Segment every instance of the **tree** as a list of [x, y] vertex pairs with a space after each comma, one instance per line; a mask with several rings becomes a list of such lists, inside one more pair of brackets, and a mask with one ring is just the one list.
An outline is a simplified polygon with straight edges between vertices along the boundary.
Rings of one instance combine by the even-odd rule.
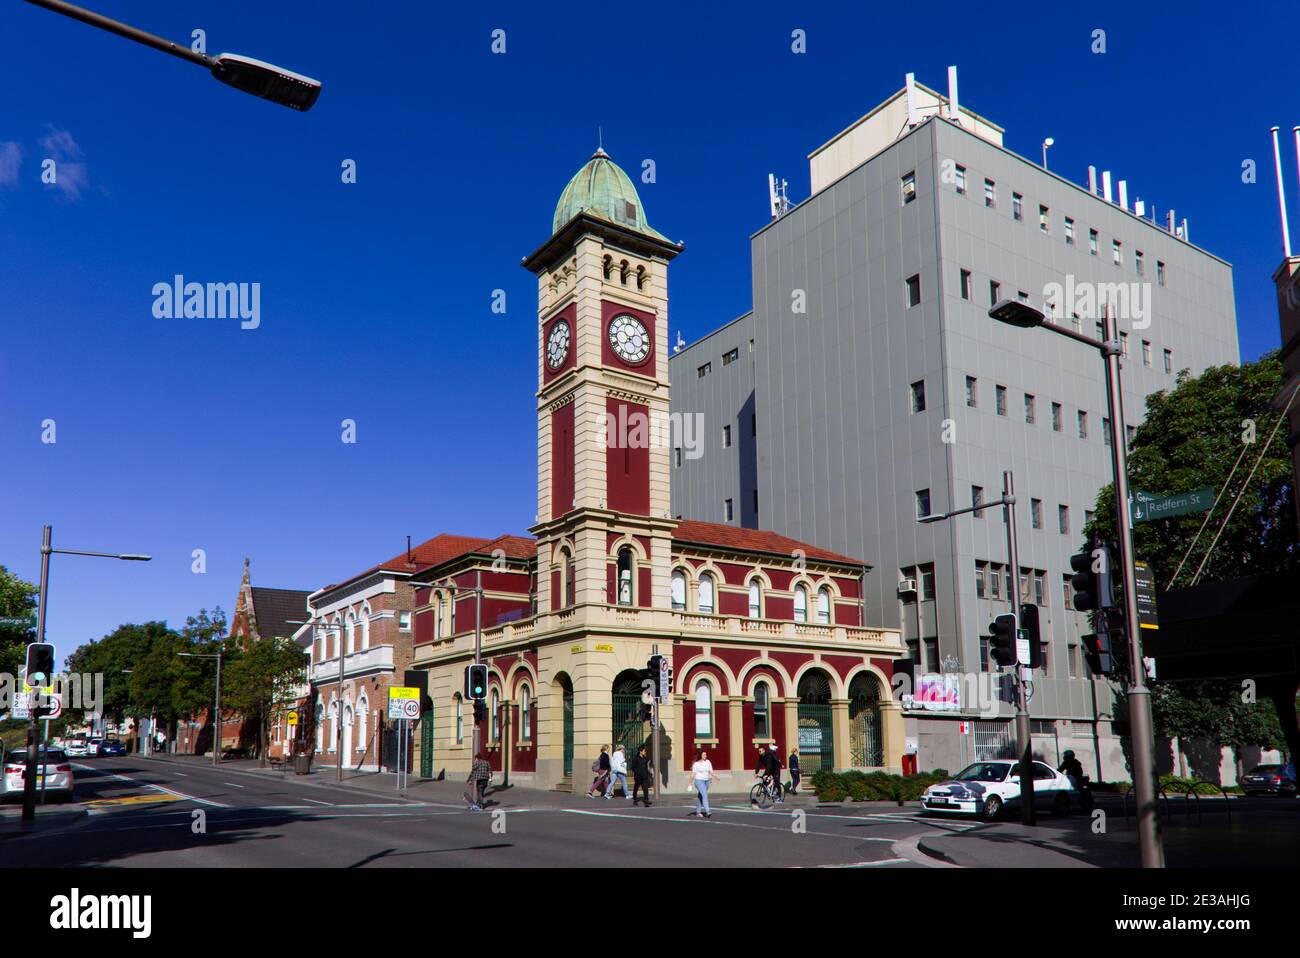
[[[1293, 466], [1285, 439], [1286, 424], [1268, 441], [1281, 416], [1271, 405], [1284, 375], [1276, 351], [1252, 363], [1211, 367], [1195, 378], [1184, 369], [1173, 390], [1147, 396], [1146, 417], [1130, 443], [1129, 474], [1131, 489], [1164, 495], [1188, 492], [1200, 488], [1227, 489], [1194, 548], [1189, 549], [1207, 515], [1195, 514], [1137, 524], [1134, 529], [1134, 553], [1150, 565], [1158, 586], [1190, 584], [1198, 566], [1205, 560], [1201, 581], [1221, 581], [1254, 574], [1290, 571], [1300, 568], [1300, 538], [1297, 531]], [[1152, 682], [1152, 707], [1158, 733], [1171, 737], [1202, 738], [1238, 749], [1250, 745], [1281, 748], [1287, 742], [1276, 709], [1294, 706], [1296, 682], [1288, 679], [1271, 703], [1244, 700], [1239, 683], [1213, 680], [1180, 684]], [[1088, 542], [1117, 539], [1114, 487], [1108, 484], [1098, 493], [1094, 518], [1084, 529]], [[1241, 497], [1208, 559], [1207, 551], [1237, 492]], [[1244, 480], [1263, 453], [1249, 486]], [[1116, 661], [1125, 666], [1128, 659], [1119, 649]]]
[[124, 624], [99, 640], [92, 640], [77, 648], [67, 659], [68, 671], [84, 674], [99, 674], [103, 676], [103, 697], [99, 707], [103, 720], [117, 722], [128, 716], [136, 716], [141, 713], [132, 697], [132, 674], [139, 664], [147, 659], [154, 648], [161, 643], [169, 643], [173, 634], [162, 620], [138, 624]]
[[288, 702], [290, 691], [304, 680], [307, 658], [304, 650], [291, 640], [279, 638], [264, 638], [250, 643], [234, 659], [228, 671], [223, 693], [224, 704], [256, 724], [258, 732], [258, 753], [264, 760], [269, 730], [269, 722], [277, 707]]
[[[4, 566], [0, 564], [0, 618], [35, 618], [38, 591], [36, 586], [14, 575]], [[0, 672], [16, 676], [20, 670], [24, 661], [26, 644], [35, 641], [35, 628], [0, 624]]]

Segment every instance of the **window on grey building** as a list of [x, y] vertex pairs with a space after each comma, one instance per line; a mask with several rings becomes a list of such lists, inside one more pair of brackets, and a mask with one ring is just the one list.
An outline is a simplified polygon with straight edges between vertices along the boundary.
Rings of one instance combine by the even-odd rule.
[[1146, 340], [1142, 340], [1142, 355], [1143, 365], [1149, 369], [1152, 365], [1152, 355], [1151, 342]]
[[1078, 437], [1081, 439], [1088, 439], [1088, 415], [1086, 411], [1080, 410], [1077, 413], [1077, 419]]
[[1006, 387], [1001, 385], [997, 385], [995, 391], [995, 406], [997, 415], [1002, 416], [1007, 415], [1007, 406], [1006, 402], [1007, 392]]
[[1041, 571], [1034, 571], [1033, 578], [1034, 601], [1037, 606], [1045, 606], [1045, 573]]
[[738, 348], [734, 348], [723, 354], [722, 361], [723, 366], [729, 365], [738, 359]]
[[1161, 261], [1157, 261], [1157, 284], [1163, 287], [1165, 284], [1165, 264]]
[[697, 368], [697, 378], [705, 378], [711, 371], [711, 362], [707, 362]]
[[990, 672], [989, 661], [989, 644], [987, 635], [981, 635], [979, 643], [980, 672]]
[[1131, 446], [1135, 438], [1136, 432], [1136, 426], [1130, 425], [1126, 425], [1126, 438], [1127, 444]]
[[1080, 645], [1076, 642], [1071, 642], [1068, 646], [1068, 671], [1070, 679], [1083, 677], [1081, 667]]
[[1034, 529], [1042, 529], [1042, 504], [1041, 499], [1031, 498], [1031, 527]]
[[1098, 232], [1094, 229], [1089, 229], [1089, 244], [1090, 254], [1094, 256], [1098, 254]]
[[1172, 373], [1173, 367], [1172, 350], [1167, 348], [1163, 350], [1164, 368], [1164, 373]]
[[1091, 525], [1093, 521], [1095, 513], [1091, 510], [1085, 510], [1085, 526]]
[[927, 671], [938, 672], [940, 668], [938, 637], [928, 637], [924, 639], [926, 659], [924, 666]]
[[925, 398], [925, 384], [923, 380], [912, 383], [910, 386], [910, 404], [912, 413], [918, 413], [924, 411], [926, 407]]
[[674, 448], [674, 464], [676, 468], [680, 468], [682, 463], [682, 447], [679, 446]]
[[930, 515], [930, 491], [928, 488], [916, 491], [915, 495], [916, 509], [916, 516], [919, 518]]
[[996, 183], [992, 180], [985, 177], [984, 184], [984, 199], [986, 207], [991, 208], [996, 208]]
[[1074, 219], [1067, 217], [1064, 220], [1064, 231], [1065, 241], [1067, 245], [1074, 245], [1075, 238], [1074, 231]]
[[1119, 334], [1120, 339], [1121, 355], [1126, 358], [1129, 356], [1128, 333], [1121, 331]]
[[733, 520], [734, 512], [733, 505], [733, 501], [730, 497], [724, 500], [724, 521], [729, 522]]
[[[984, 499], [984, 491], [983, 486], [971, 485], [971, 503], [973, 507], [983, 504]], [[972, 513], [976, 518], [982, 518], [984, 513], [981, 511]]]
[[966, 403], [968, 407], [977, 408], [977, 381], [975, 377], [969, 376], [965, 376], [966, 398]]
[[1000, 599], [1002, 574], [1001, 567], [996, 564], [990, 564], [989, 571], [989, 584], [990, 598], [995, 599]]
[[990, 306], [996, 305], [1000, 298], [1000, 284], [996, 281], [990, 280], [989, 286], [990, 298]]
[[1140, 276], [1144, 275], [1144, 253], [1140, 250], [1135, 250], [1134, 257], [1136, 274]]
[[1023, 398], [1025, 422], [1033, 425], [1036, 421], [1036, 398], [1031, 394], [1026, 393]]
[[1022, 212], [1023, 199], [1021, 195], [1013, 192], [1013, 218], [1018, 221], [1022, 219], [1023, 211]]
[[986, 580], [987, 576], [987, 562], [975, 561], [975, 578], [977, 598], [987, 598]]
[[1073, 599], [1072, 584], [1072, 575], [1067, 573], [1062, 575], [1062, 594], [1064, 607], [1067, 612], [1073, 609], [1072, 603]]
[[908, 648], [910, 660], [915, 664], [924, 668], [921, 658], [920, 644], [918, 640], [909, 638], [906, 642]]
[[1050, 209], [1045, 205], [1040, 204], [1039, 209], [1039, 220], [1040, 232], [1046, 235], [1050, 234]]
[[971, 281], [972, 275], [970, 270], [960, 269], [960, 294], [962, 299], [967, 300], [971, 300]]
[[1069, 507], [1066, 505], [1058, 505], [1058, 526], [1060, 534], [1069, 534], [1070, 530], [1069, 513]]
[[1053, 432], [1062, 432], [1062, 407], [1060, 403], [1054, 402], [1051, 405], [1051, 419]]
[[1123, 260], [1122, 249], [1122, 243], [1118, 240], [1112, 240], [1112, 261], [1114, 265], [1122, 265]]
[[921, 299], [921, 285], [919, 273], [906, 279], [905, 284], [905, 301], [908, 308], [914, 307], [920, 303]]
[[906, 205], [912, 202], [916, 197], [916, 190], [915, 173], [912, 171], [904, 175], [901, 179], [901, 187], [902, 205]]
[[955, 187], [958, 194], [963, 196], [966, 192], [966, 167], [957, 164], [955, 168], [956, 180]]
[[722, 444], [724, 448], [729, 448], [732, 444], [732, 428], [730, 424], [723, 425], [722, 436]]
[[1111, 422], [1109, 417], [1103, 417], [1102, 423], [1103, 427], [1103, 443], [1109, 445], [1112, 440], [1112, 435]]
[[1029, 303], [1029, 294], [1025, 291], [1018, 291], [1017, 296], [1019, 302], [1024, 303]]

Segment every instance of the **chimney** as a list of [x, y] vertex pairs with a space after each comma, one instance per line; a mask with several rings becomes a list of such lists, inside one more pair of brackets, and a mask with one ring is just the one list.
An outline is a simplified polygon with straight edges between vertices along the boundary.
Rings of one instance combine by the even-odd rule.
[[1103, 171], [1102, 176], [1102, 183], [1103, 197], [1106, 202], [1111, 203], [1112, 201], [1111, 175], [1110, 171]]
[[1175, 212], [1172, 208], [1167, 211], [1166, 222], [1168, 232], [1172, 235], [1176, 235], [1175, 218]]
[[949, 118], [960, 125], [961, 121], [960, 116], [958, 94], [957, 67], [954, 65], [948, 67], [948, 102]]
[[919, 122], [919, 118], [917, 110], [914, 74], [910, 72], [906, 74], [906, 101], [908, 117], [907, 122], [909, 128], [915, 127]]
[[1095, 196], [1097, 193], [1097, 176], [1095, 166], [1090, 165], [1088, 168], [1088, 184], [1090, 192]]
[[1118, 185], [1118, 191], [1119, 205], [1127, 211], [1128, 207], [1127, 182], [1124, 180], [1119, 180]]

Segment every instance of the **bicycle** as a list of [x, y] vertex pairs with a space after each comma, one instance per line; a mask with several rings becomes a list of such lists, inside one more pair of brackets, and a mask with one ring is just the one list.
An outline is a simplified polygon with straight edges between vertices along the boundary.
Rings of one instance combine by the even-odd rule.
[[750, 797], [751, 806], [756, 806], [761, 809], [767, 809], [782, 799], [782, 786], [777, 779], [766, 778], [757, 783], [751, 788]]

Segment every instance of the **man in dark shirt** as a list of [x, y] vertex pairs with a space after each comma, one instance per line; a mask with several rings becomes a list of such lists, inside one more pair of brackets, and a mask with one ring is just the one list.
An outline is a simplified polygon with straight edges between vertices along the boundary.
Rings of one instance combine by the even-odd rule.
[[629, 766], [634, 778], [633, 790], [634, 807], [638, 800], [637, 796], [640, 789], [644, 794], [645, 806], [649, 808], [652, 804], [649, 794], [649, 787], [652, 779], [650, 762], [647, 756], [647, 750], [644, 745], [639, 747], [636, 755], [632, 760]]
[[793, 748], [788, 759], [788, 764], [791, 774], [791, 794], [797, 793], [798, 786], [800, 781], [801, 775], [797, 750]]
[[486, 788], [491, 778], [492, 772], [484, 751], [480, 751], [472, 760], [470, 773], [467, 780], [473, 791], [464, 795], [472, 811], [482, 810], [484, 801]]
[[782, 765], [775, 746], [768, 746], [764, 754], [764, 759], [767, 775], [771, 780], [777, 803], [783, 802], [783, 788], [781, 778]]

